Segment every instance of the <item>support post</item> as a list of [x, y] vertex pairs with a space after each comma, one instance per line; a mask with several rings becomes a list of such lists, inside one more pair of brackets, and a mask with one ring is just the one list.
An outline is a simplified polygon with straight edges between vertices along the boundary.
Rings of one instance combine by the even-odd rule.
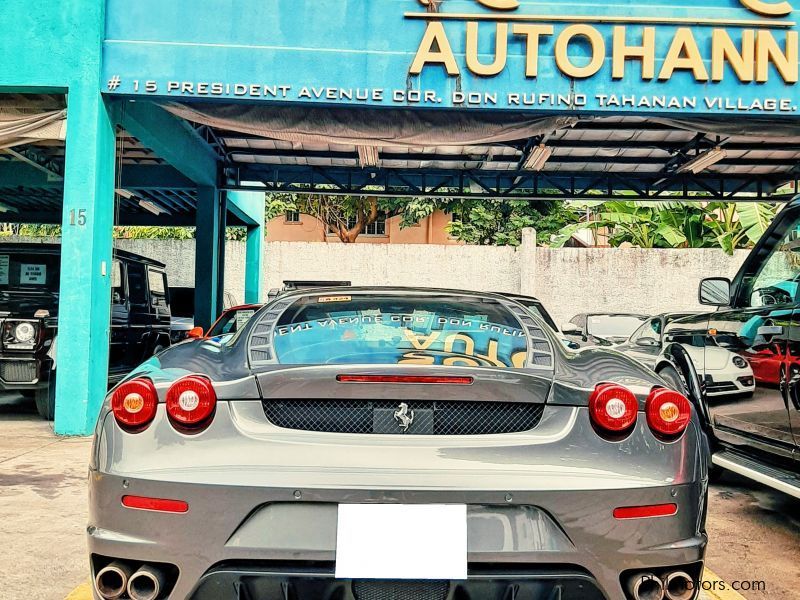
[[253, 192], [235, 191], [228, 194], [229, 208], [235, 210], [240, 219], [247, 223], [246, 261], [245, 280], [245, 303], [250, 304], [262, 303], [264, 299], [265, 267], [264, 261], [265, 241], [265, 196], [263, 192]]
[[217, 291], [217, 307], [220, 314], [225, 308], [225, 268], [227, 213], [227, 195], [224, 191], [219, 194], [219, 217], [218, 246], [218, 262], [217, 266], [218, 270], [217, 277], [218, 284]]
[[198, 187], [197, 197], [195, 279], [195, 325], [200, 326], [207, 330], [218, 316], [219, 263], [220, 207], [219, 192], [216, 187]]
[[115, 168], [115, 126], [105, 102], [95, 86], [87, 84], [69, 90], [62, 228], [60, 287], [56, 357], [55, 432], [64, 435], [88, 435], [92, 432], [107, 389], [110, 324], [110, 310]]

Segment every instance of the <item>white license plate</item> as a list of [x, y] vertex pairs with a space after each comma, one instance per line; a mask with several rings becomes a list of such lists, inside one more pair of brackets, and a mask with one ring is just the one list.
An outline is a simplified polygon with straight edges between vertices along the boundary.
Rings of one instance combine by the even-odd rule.
[[467, 514], [465, 505], [339, 504], [338, 511], [336, 565], [335, 576], [341, 579], [414, 579], [465, 580], [467, 576]]

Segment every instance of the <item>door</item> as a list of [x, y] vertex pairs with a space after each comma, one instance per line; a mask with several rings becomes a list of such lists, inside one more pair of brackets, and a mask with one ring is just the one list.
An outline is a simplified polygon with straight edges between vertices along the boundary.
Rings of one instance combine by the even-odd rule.
[[125, 284], [124, 267], [120, 261], [114, 260], [112, 264], [112, 271], [111, 326], [109, 360], [109, 369], [112, 373], [126, 366], [128, 327], [128, 296]]
[[789, 356], [800, 351], [792, 340], [793, 315], [798, 299], [798, 281], [800, 277], [800, 245], [798, 241], [799, 212], [797, 216], [783, 215], [786, 226], [779, 228], [767, 243], [756, 250], [755, 260], [748, 260], [742, 274], [738, 277], [733, 308], [721, 310], [710, 318], [704, 353], [705, 390], [712, 418], [721, 438], [733, 443], [789, 457], [794, 454], [795, 438], [792, 430], [789, 407], [789, 388], [800, 382], [800, 369]]
[[126, 364], [130, 367], [134, 367], [142, 362], [148, 349], [152, 320], [147, 281], [147, 274], [145, 266], [140, 263], [125, 261], [125, 267], [129, 297], [129, 320], [126, 339], [125, 358]]

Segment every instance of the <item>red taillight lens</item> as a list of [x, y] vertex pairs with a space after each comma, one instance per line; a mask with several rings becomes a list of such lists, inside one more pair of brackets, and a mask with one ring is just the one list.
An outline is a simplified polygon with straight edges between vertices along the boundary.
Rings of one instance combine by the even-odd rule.
[[677, 504], [671, 503], [670, 504], [650, 505], [643, 506], [625, 507], [616, 508], [613, 512], [614, 517], [619, 520], [663, 517], [674, 516], [678, 511]]
[[605, 383], [597, 386], [591, 396], [589, 405], [591, 418], [595, 425], [606, 432], [615, 433], [622, 433], [632, 428], [636, 421], [638, 412], [638, 402], [635, 395], [625, 387], [617, 384]]
[[649, 427], [656, 433], [666, 436], [672, 437], [680, 435], [687, 427], [691, 417], [691, 405], [688, 399], [678, 392], [664, 388], [656, 388], [649, 395], [646, 406], [646, 414]]
[[208, 379], [198, 376], [188, 376], [177, 381], [169, 388], [166, 398], [167, 413], [174, 424], [185, 427], [198, 427], [207, 424], [213, 415], [216, 407], [216, 394], [212, 384]]
[[380, 383], [403, 384], [439, 384], [462, 385], [471, 385], [474, 381], [473, 377], [465, 376], [428, 376], [406, 375], [337, 375], [336, 380], [341, 383]]
[[138, 378], [124, 383], [115, 389], [112, 396], [112, 410], [118, 424], [124, 429], [130, 431], [140, 431], [144, 429], [151, 423], [155, 416], [158, 402], [158, 397], [154, 384], [148, 379]]
[[135, 509], [159, 512], [182, 513], [188, 512], [189, 506], [185, 501], [127, 495], [122, 497], [122, 503], [124, 507]]

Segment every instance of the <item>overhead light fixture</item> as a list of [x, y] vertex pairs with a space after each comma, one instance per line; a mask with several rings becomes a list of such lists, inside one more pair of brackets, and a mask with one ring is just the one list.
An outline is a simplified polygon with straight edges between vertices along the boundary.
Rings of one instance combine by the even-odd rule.
[[148, 200], [139, 200], [138, 204], [140, 207], [157, 216], [159, 216], [162, 214], [171, 214], [170, 212], [163, 208]]
[[728, 155], [726, 150], [719, 146], [698, 155], [678, 168], [677, 173], [685, 173], [689, 172], [696, 174], [725, 159]]
[[541, 171], [552, 155], [553, 149], [549, 147], [546, 144], [542, 143], [533, 148], [523, 162], [522, 169], [529, 171]]
[[358, 152], [359, 162], [362, 168], [371, 167], [377, 167], [379, 163], [379, 151], [377, 147], [373, 146], [357, 146]]
[[124, 198], [129, 200], [134, 198], [136, 194], [134, 194], [128, 190], [122, 188], [118, 188], [114, 190], [116, 194]]

